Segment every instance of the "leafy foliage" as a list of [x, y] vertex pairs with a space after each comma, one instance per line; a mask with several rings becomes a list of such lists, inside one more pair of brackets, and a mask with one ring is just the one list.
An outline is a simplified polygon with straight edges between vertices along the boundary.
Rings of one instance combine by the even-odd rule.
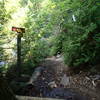
[[9, 43], [11, 47], [13, 45], [13, 49], [9, 50], [5, 50], [1, 48], [0, 47], [0, 52], [4, 58], [4, 54], [7, 54], [5, 58], [11, 58], [10, 62], [6, 59], [8, 63], [15, 62], [15, 58], [17, 57], [12, 57], [11, 54], [11, 50], [13, 50], [16, 54], [16, 43], [14, 44], [8, 40], [15, 38], [16, 38], [16, 34], [15, 34], [9, 30], [13, 25], [26, 28], [26, 32], [23, 36], [22, 47], [22, 60], [27, 66], [27, 67], [31, 66], [32, 67], [36, 66], [48, 56], [52, 55], [56, 55], [60, 53], [64, 56], [64, 60], [66, 64], [73, 67], [87, 65], [94, 65], [99, 63], [100, 55], [100, 28], [99, 30], [100, 24], [100, 20], [99, 22], [100, 15], [100, 11], [99, 0], [87, 0], [89, 1], [83, 0], [21, 0], [13, 1], [7, 0], [9, 1], [5, 1], [5, 6], [0, 1], [0, 6], [3, 10], [4, 11], [0, 10], [0, 15], [1, 13], [0, 20], [0, 34], [0, 38], [3, 37], [0, 40], [0, 45]]
[[[24, 56], [23, 56], [23, 61], [25, 63], [25, 65], [27, 64], [27, 66], [29, 66], [29, 67], [34, 67], [39, 64], [40, 62], [44, 60], [44, 58], [46, 58], [49, 55], [49, 47], [48, 47], [46, 40], [42, 40], [43, 39], [33, 42], [30, 43], [30, 50], [26, 51], [26, 54], [24, 54]], [[25, 53], [25, 52], [24, 52]]]
[[[64, 62], [70, 66], [80, 66], [86, 64], [91, 65], [99, 63], [100, 55], [98, 51], [100, 50], [99, 44], [99, 32], [100, 32], [99, 28], [100, 24], [97, 20], [100, 16], [100, 12], [99, 14], [100, 9], [97, 3], [99, 1], [93, 0], [83, 1], [84, 2], [77, 0], [77, 1], [73, 2], [75, 1], [69, 2], [72, 3], [68, 6], [71, 6], [71, 12], [67, 12], [70, 14], [68, 15], [67, 15], [69, 19], [66, 19], [69, 21], [65, 22], [66, 18], [64, 18], [64, 22], [62, 23], [62, 27], [63, 29], [61, 33], [60, 32], [60, 39], [58, 39], [57, 38], [59, 38], [59, 36], [58, 34], [56, 39], [56, 43], [54, 47], [53, 52], [55, 52], [55, 53], [59, 51], [63, 53], [64, 57]], [[76, 22], [75, 22], [69, 18], [74, 14], [76, 18]], [[96, 37], [98, 38], [96, 41]], [[61, 49], [62, 48], [64, 49]]]

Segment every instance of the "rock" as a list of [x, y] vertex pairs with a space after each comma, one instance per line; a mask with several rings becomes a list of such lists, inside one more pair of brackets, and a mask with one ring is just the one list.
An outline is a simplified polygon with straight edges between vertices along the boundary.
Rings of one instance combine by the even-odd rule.
[[70, 84], [70, 77], [68, 75], [67, 77], [65, 73], [61, 80], [60, 84], [64, 86], [65, 88], [65, 86], [69, 86]]
[[95, 88], [99, 90], [100, 90], [100, 80], [93, 80], [92, 83]]
[[100, 80], [100, 75], [94, 75], [94, 80]]
[[95, 87], [99, 87], [100, 83], [100, 75], [93, 75], [95, 76], [90, 76], [90, 77], [92, 81], [92, 85]]
[[85, 76], [86, 80], [92, 80], [90, 78], [86, 76], [86, 78]]
[[48, 83], [48, 86], [51, 88], [56, 88], [57, 86], [55, 82], [56, 81], [51, 81], [53, 82]]
[[31, 79], [30, 77], [30, 81], [27, 83], [32, 84], [33, 84], [34, 81], [36, 81], [36, 79], [40, 76], [44, 69], [43, 67], [37, 67], [33, 73]]

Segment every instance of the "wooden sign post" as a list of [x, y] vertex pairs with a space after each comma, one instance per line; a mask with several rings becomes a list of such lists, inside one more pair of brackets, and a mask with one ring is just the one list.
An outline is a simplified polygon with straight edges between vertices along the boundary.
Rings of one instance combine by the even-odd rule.
[[21, 38], [23, 35], [24, 32], [25, 34], [25, 28], [12, 27], [12, 31], [18, 32], [17, 33], [17, 67], [18, 71], [17, 69], [18, 73], [18, 76], [20, 76], [21, 72]]

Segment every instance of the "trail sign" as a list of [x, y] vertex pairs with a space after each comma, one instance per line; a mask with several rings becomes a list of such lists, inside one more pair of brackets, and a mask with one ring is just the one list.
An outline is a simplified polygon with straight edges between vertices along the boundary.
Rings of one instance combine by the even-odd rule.
[[25, 34], [25, 28], [13, 27], [12, 26], [12, 31], [19, 33], [17, 35], [17, 66], [18, 78], [21, 74], [21, 38], [23, 35], [24, 32]]
[[13, 27], [12, 26], [12, 31], [14, 31], [18, 33], [25, 33], [25, 28]]

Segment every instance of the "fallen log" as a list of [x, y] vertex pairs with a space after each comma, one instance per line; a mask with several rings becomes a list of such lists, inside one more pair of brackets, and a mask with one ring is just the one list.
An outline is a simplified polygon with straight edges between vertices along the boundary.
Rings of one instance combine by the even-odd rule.
[[35, 97], [23, 96], [16, 96], [18, 100], [65, 100], [63, 99], [57, 99], [49, 98], [45, 98]]

